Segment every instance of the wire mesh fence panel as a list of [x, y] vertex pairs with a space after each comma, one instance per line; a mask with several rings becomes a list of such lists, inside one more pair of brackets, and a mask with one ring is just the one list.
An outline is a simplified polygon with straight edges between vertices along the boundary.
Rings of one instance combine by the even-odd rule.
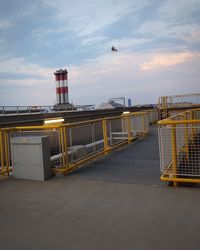
[[176, 125], [173, 132], [173, 126], [170, 125], [159, 128], [160, 155], [161, 165], [161, 172], [168, 175], [171, 179], [173, 177], [180, 178], [200, 178], [200, 132], [199, 134], [200, 125], [196, 125], [191, 128], [196, 132], [189, 134], [189, 126], [186, 124], [180, 125]]
[[[195, 132], [186, 142], [187, 144], [187, 148], [185, 143], [183, 148], [177, 152], [177, 175], [183, 176], [194, 177], [199, 177], [200, 175], [200, 134], [196, 132], [198, 131], [200, 126], [195, 125], [193, 128]], [[179, 127], [179, 133], [182, 134], [183, 139], [184, 137], [185, 130], [183, 127]]]
[[92, 127], [90, 123], [89, 125], [85, 125], [69, 128], [69, 138], [68, 157], [69, 163], [73, 163], [84, 158], [88, 154], [86, 145], [92, 143], [93, 138], [92, 137]]
[[183, 112], [181, 111], [183, 110], [170, 110], [168, 111], [169, 117], [175, 116]]
[[79, 126], [78, 125], [74, 127], [70, 128], [68, 128], [68, 157], [69, 163], [74, 163], [79, 161], [100, 151], [104, 149], [103, 142], [104, 144], [103, 136], [102, 123], [100, 122], [92, 122], [89, 124], [87, 124]]
[[143, 117], [144, 121], [142, 122], [144, 122], [143, 127], [144, 125], [143, 129], [144, 131], [142, 132], [147, 133], [149, 132], [149, 123], [150, 125], [149, 117], [148, 113], [146, 113], [142, 115], [144, 116]]
[[154, 109], [156, 110], [153, 110], [153, 122], [157, 122], [159, 118], [158, 109]]
[[168, 108], [185, 107], [189, 107], [200, 104], [200, 95], [199, 93], [197, 94], [189, 94], [179, 95], [169, 96], [159, 97], [160, 102], [159, 100], [160, 105], [162, 105], [166, 104]]
[[184, 135], [185, 131], [183, 128], [183, 125], [176, 125], [176, 142], [177, 152], [179, 152], [184, 150], [185, 143], [186, 143]]
[[133, 138], [139, 137], [143, 132], [142, 125], [142, 116], [140, 115], [133, 115], [132, 117], [131, 115], [130, 121], [130, 125], [132, 133]]
[[200, 120], [200, 110], [196, 110], [195, 113], [196, 119]]
[[[200, 93], [196, 93], [198, 94], [187, 94], [183, 95], [167, 96], [159, 97], [158, 103], [158, 107], [161, 119], [162, 118], [164, 118], [172, 116], [177, 114], [173, 114], [171, 110], [169, 109], [190, 109], [195, 108], [200, 106]], [[174, 112], [176, 112], [175, 110]]]
[[152, 123], [153, 123], [153, 112], [152, 111], [148, 111], [149, 122]]
[[93, 151], [92, 152], [94, 153], [98, 152], [103, 151], [104, 147], [104, 143], [103, 132], [102, 123], [101, 121], [99, 122], [95, 122], [93, 125], [93, 141], [92, 145], [89, 146], [93, 148]]
[[113, 119], [108, 122], [109, 124], [109, 139], [110, 145], [111, 147], [117, 144], [126, 140], [127, 140], [128, 136], [127, 131], [127, 123], [126, 118], [115, 118], [117, 119]]
[[186, 107], [191, 105], [191, 106], [193, 105], [200, 104], [200, 94], [187, 94], [189, 95], [184, 95], [172, 96], [170, 101], [168, 102], [172, 103], [173, 107], [183, 107], [187, 106]]
[[166, 172], [170, 171], [171, 174], [171, 170], [172, 156], [172, 147], [171, 138], [172, 136], [171, 131], [171, 127], [169, 126], [165, 126], [163, 127], [159, 127], [158, 132], [159, 138], [159, 142], [160, 160], [160, 168], [161, 172]]
[[151, 124], [154, 123], [158, 121], [158, 110], [157, 109], [153, 109], [153, 110], [146, 111], [148, 112], [149, 119], [149, 123]]
[[[157, 110], [151, 110], [146, 112], [141, 112], [131, 113], [113, 118], [104, 118], [100, 120], [88, 121], [78, 123], [44, 127], [46, 126], [24, 127], [1, 130], [0, 133], [0, 174], [4, 169], [8, 169], [12, 164], [11, 147], [10, 142], [13, 137], [44, 136], [48, 136], [49, 140], [50, 156], [51, 165], [54, 171], [66, 173], [71, 171], [84, 162], [101, 154], [108, 152], [117, 146], [129, 142], [133, 139], [143, 136], [145, 132], [149, 132], [149, 122], [157, 118]], [[191, 127], [191, 136], [194, 131]]]

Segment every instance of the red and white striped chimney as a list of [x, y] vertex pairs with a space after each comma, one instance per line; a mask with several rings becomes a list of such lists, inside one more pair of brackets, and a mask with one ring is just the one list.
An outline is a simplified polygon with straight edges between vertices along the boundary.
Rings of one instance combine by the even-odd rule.
[[61, 70], [57, 70], [54, 74], [55, 75], [56, 87], [56, 98], [57, 104], [67, 104], [69, 103], [68, 92], [68, 75], [67, 77], [68, 72], [65, 68], [65, 70], [59, 69]]
[[68, 90], [68, 73], [66, 69], [65, 72], [63, 74], [63, 81], [64, 85], [63, 89], [64, 101], [65, 103], [69, 103]]

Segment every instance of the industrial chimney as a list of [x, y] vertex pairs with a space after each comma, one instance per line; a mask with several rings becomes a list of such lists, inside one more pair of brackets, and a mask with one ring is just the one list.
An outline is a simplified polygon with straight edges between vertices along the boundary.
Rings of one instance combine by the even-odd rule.
[[56, 89], [56, 99], [57, 105], [64, 104], [69, 104], [68, 89], [68, 73], [67, 69], [62, 70], [62, 69], [55, 71], [54, 73], [55, 77]]

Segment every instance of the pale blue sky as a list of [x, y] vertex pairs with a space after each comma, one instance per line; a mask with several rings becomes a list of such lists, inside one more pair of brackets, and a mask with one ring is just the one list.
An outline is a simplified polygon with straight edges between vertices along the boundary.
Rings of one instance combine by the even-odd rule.
[[[62, 68], [67, 68], [69, 72], [69, 99], [76, 104], [94, 104], [98, 105], [112, 97], [124, 96], [132, 99], [132, 104], [156, 103], [159, 96], [168, 95], [200, 92], [199, 82], [200, 54], [200, 0], [103, 0], [97, 1], [87, 0], [83, 1], [79, 0], [37, 0], [33, 1], [23, 0], [1, 0], [0, 5], [0, 105], [43, 105], [55, 103], [55, 85], [53, 71]], [[112, 53], [110, 49], [113, 44], [118, 48], [118, 53]]]

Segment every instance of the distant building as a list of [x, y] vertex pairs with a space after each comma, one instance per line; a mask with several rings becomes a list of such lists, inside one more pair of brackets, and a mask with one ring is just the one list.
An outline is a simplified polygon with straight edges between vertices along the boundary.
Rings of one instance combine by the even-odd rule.
[[125, 106], [121, 104], [113, 101], [108, 101], [110, 102], [103, 103], [96, 109], [113, 109], [121, 107], [123, 107]]

